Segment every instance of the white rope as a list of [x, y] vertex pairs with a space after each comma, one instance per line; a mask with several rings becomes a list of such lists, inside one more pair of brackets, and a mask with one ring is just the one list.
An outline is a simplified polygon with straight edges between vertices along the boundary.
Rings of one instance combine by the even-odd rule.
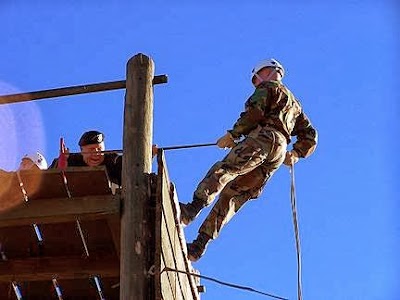
[[295, 177], [294, 170], [294, 166], [293, 163], [290, 167], [291, 181], [291, 205], [293, 221], [295, 236], [296, 245], [297, 259], [297, 288], [298, 300], [302, 300], [302, 281], [301, 272], [302, 274], [301, 267], [301, 251], [300, 242], [299, 229], [297, 215], [296, 200]]

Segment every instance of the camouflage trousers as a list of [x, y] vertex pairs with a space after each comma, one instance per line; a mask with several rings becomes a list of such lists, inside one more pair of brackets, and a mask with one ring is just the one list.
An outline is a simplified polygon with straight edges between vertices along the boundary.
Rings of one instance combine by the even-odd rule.
[[252, 131], [244, 140], [236, 145], [223, 160], [214, 164], [205, 177], [199, 184], [194, 194], [194, 198], [201, 202], [206, 206], [210, 205], [219, 192], [220, 194], [219, 198], [198, 231], [204, 233], [214, 239], [218, 236], [221, 230], [248, 200], [257, 198], [261, 193], [268, 180], [284, 161], [287, 145], [286, 138], [279, 132], [270, 128], [263, 128], [259, 127]]

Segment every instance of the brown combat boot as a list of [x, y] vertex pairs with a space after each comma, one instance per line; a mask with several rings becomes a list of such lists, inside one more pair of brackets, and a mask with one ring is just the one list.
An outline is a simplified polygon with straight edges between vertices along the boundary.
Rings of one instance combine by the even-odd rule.
[[191, 243], [187, 243], [188, 259], [193, 262], [195, 262], [201, 258], [204, 254], [206, 250], [208, 244], [211, 240], [211, 237], [204, 233], [200, 232], [196, 239]]
[[186, 204], [180, 202], [179, 204], [181, 213], [180, 216], [180, 222], [185, 225], [187, 225], [193, 221], [199, 214], [201, 210], [205, 207], [204, 203], [199, 199], [195, 199], [191, 202]]

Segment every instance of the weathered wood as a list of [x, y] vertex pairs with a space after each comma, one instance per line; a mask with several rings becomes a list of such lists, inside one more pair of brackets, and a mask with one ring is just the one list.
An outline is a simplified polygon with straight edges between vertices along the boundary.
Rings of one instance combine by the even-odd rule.
[[13, 208], [24, 203], [24, 195], [21, 189], [18, 178], [16, 172], [5, 172], [0, 170], [0, 214], [4, 213]]
[[81, 256], [58, 256], [60, 257], [36, 258], [32, 258], [4, 261], [0, 261], [0, 281], [6, 282], [15, 280], [20, 282], [27, 281], [33, 281], [50, 280], [55, 276], [61, 279], [67, 279], [88, 278], [99, 273], [103, 277], [119, 277], [119, 266], [115, 256], [105, 256], [94, 258], [84, 258]]
[[[165, 180], [164, 187], [164, 195], [162, 204], [163, 210], [162, 235], [162, 249], [165, 259], [165, 265], [170, 268], [178, 270], [188, 271], [187, 265], [186, 263], [187, 259], [184, 254], [183, 249], [181, 249], [187, 245], [182, 245], [179, 236], [179, 226], [181, 225], [175, 223], [175, 217], [176, 213], [173, 208], [173, 203], [170, 195], [169, 182]], [[173, 276], [175, 284], [176, 294], [177, 295], [176, 299], [194, 299], [195, 295], [192, 295], [191, 277], [183, 273], [167, 272], [169, 276]]]
[[[68, 197], [67, 189], [64, 183], [62, 173], [56, 169], [41, 171], [31, 171], [9, 172], [0, 171], [0, 213], [7, 213], [7, 211], [21, 205], [27, 200], [45, 199], [64, 198]], [[106, 170], [104, 166], [98, 167], [79, 167], [67, 168], [64, 173], [66, 174], [68, 188], [71, 193], [72, 197], [77, 197], [89, 195], [107, 195], [111, 194], [110, 182], [108, 178]]]
[[[66, 299], [79, 300], [100, 299], [93, 279], [83, 278], [79, 279], [56, 279], [61, 289], [63, 299], [68, 300]], [[51, 279], [49, 280], [25, 282], [18, 282], [23, 296], [23, 300], [49, 300], [62, 299], [57, 297], [53, 284]], [[117, 282], [118, 284], [118, 278], [109, 277], [111, 278], [101, 278], [104, 298], [108, 300], [119, 300], [119, 289], [114, 287]], [[11, 282], [0, 282], [0, 293], [2, 300], [17, 300], [16, 296], [13, 293], [13, 289], [11, 286]]]
[[[107, 91], [111, 90], [122, 89], [126, 87], [126, 83], [125, 79], [120, 81], [116, 81], [74, 86], [45, 90], [28, 92], [24, 93], [6, 95], [0, 96], [0, 104], [7, 104], [35, 100], [52, 98], [66, 96], [89, 93]], [[152, 84], [159, 84], [166, 83], [168, 79], [167, 75], [158, 75], [153, 78]]]
[[115, 250], [117, 254], [118, 258], [120, 258], [120, 249], [121, 231], [121, 227], [120, 216], [119, 214], [115, 216], [111, 216], [107, 217], [107, 223], [110, 230], [115, 249]]
[[33, 200], [25, 202], [4, 214], [0, 214], [0, 228], [5, 227], [25, 225], [30, 225], [34, 223], [42, 224], [51, 223], [58, 223], [72, 221], [76, 220], [77, 216], [80, 219], [91, 219], [89, 220], [105, 218], [110, 215], [118, 215], [120, 211], [120, 198], [112, 195], [104, 195], [102, 196], [90, 196], [70, 199], [66, 198], [62, 199], [53, 199]]
[[121, 280], [120, 293], [120, 299], [130, 299], [145, 300], [148, 281], [146, 274], [147, 261], [146, 256], [146, 232], [145, 207], [149, 197], [149, 178], [147, 174], [151, 173], [153, 106], [153, 90], [152, 81], [154, 70], [153, 60], [142, 54], [137, 54], [128, 61], [127, 66], [126, 94], [125, 99], [123, 149], [122, 192], [123, 206], [121, 222], [121, 243], [120, 276]]
[[[186, 267], [185, 263], [186, 257], [183, 256], [182, 246], [180, 243], [176, 226], [174, 222], [173, 223], [174, 217], [170, 204], [165, 202], [163, 204], [163, 212], [162, 233], [163, 237], [162, 242], [162, 250], [164, 254], [163, 257], [165, 257], [165, 265], [170, 268], [178, 270], [182, 270], [186, 271]], [[169, 275], [174, 277], [175, 286], [177, 297], [176, 299], [181, 299], [192, 298], [191, 291], [190, 278], [191, 277], [181, 273], [167, 272]]]
[[155, 300], [162, 300], [162, 292], [163, 288], [162, 286], [162, 282], [168, 281], [168, 276], [167, 279], [162, 278], [168, 275], [162, 272], [165, 266], [164, 261], [162, 257], [161, 241], [162, 241], [161, 229], [162, 217], [162, 209], [163, 185], [165, 173], [164, 174], [163, 155], [163, 150], [158, 149], [157, 158], [157, 164], [158, 172], [157, 177], [156, 196], [155, 219], [155, 226], [154, 230], [155, 238], [155, 255], [154, 262], [156, 273], [154, 280], [155, 295]]
[[[0, 228], [0, 234], [1, 250], [7, 259], [21, 259], [31, 257], [44, 256], [48, 257], [55, 256], [74, 256], [83, 254], [83, 246], [74, 219], [69, 222], [44, 224], [36, 224], [40, 229], [43, 239], [43, 243], [38, 243], [36, 235], [32, 225], [17, 226]], [[99, 253], [106, 253], [114, 256], [117, 260], [117, 256], [108, 224], [103, 218], [98, 220], [81, 220], [81, 224], [86, 238], [88, 247], [91, 255], [95, 256]]]
[[156, 269], [160, 271], [160, 275], [156, 277], [155, 288], [158, 293], [155, 299], [160, 300], [164, 299], [179, 300], [199, 299], [198, 293], [194, 282], [191, 276], [181, 273], [163, 271], [165, 267], [190, 272], [191, 268], [186, 257], [183, 233], [179, 223], [176, 207], [178, 203], [175, 193], [171, 192], [171, 185], [169, 179], [165, 161], [164, 152], [160, 149], [157, 156], [158, 164], [157, 204], [156, 209], [156, 257], [155, 261]]
[[[175, 217], [172, 210], [169, 198], [169, 182], [165, 180], [163, 187], [163, 195], [164, 195], [162, 204], [163, 210], [162, 227], [161, 225], [162, 235], [162, 246], [163, 256], [165, 260], [165, 265], [170, 268], [175, 269], [181, 270], [185, 270], [184, 260], [186, 259], [182, 254], [182, 249], [180, 244], [177, 230], [176, 225], [174, 221]], [[166, 272], [174, 278], [176, 299], [187, 298], [182, 295], [186, 295], [186, 289], [190, 287], [187, 276], [181, 276], [182, 274]]]
[[[170, 203], [173, 215], [175, 219], [176, 228], [177, 236], [179, 240], [179, 244], [181, 245], [181, 253], [180, 253], [183, 257], [180, 259], [178, 258], [181, 265], [176, 269], [179, 270], [181, 268], [187, 272], [192, 273], [200, 273], [196, 270], [192, 268], [191, 262], [187, 258], [186, 240], [184, 234], [183, 229], [180, 224], [179, 215], [179, 203], [177, 193], [175, 186], [171, 183], [169, 186], [170, 188], [169, 193], [170, 191]], [[193, 299], [198, 300], [200, 299], [198, 288], [200, 282], [199, 278], [191, 276], [187, 276], [186, 274], [181, 273], [181, 275], [186, 276], [190, 283], [186, 287], [186, 292], [188, 296], [191, 292]]]
[[[79, 197], [89, 195], [104, 195], [111, 194], [110, 182], [105, 166], [100, 166], [96, 167], [68, 167], [64, 172], [67, 181], [67, 185], [72, 197]], [[29, 200], [37, 199], [56, 198], [63, 198], [68, 196], [61, 171], [57, 169], [49, 169], [51, 170], [39, 171], [23, 171], [19, 172], [22, 185], [26, 192]]]

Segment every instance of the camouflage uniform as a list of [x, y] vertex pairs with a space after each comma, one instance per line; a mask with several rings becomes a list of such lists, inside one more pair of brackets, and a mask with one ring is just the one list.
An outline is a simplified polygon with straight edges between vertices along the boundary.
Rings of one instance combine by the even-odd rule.
[[211, 204], [217, 194], [221, 193], [219, 198], [212, 210], [200, 228], [198, 233], [203, 233], [215, 240], [221, 229], [248, 200], [257, 198], [261, 193], [266, 183], [283, 162], [285, 158], [287, 145], [290, 141], [290, 136], [296, 136], [297, 140], [293, 145], [293, 149], [303, 158], [312, 154], [317, 144], [317, 133], [304, 113], [300, 104], [289, 90], [279, 81], [268, 81], [259, 85], [245, 104], [245, 110], [229, 132], [235, 139], [244, 136], [243, 140], [235, 146], [223, 160], [218, 162], [211, 168], [194, 193], [194, 200], [207, 206]]

